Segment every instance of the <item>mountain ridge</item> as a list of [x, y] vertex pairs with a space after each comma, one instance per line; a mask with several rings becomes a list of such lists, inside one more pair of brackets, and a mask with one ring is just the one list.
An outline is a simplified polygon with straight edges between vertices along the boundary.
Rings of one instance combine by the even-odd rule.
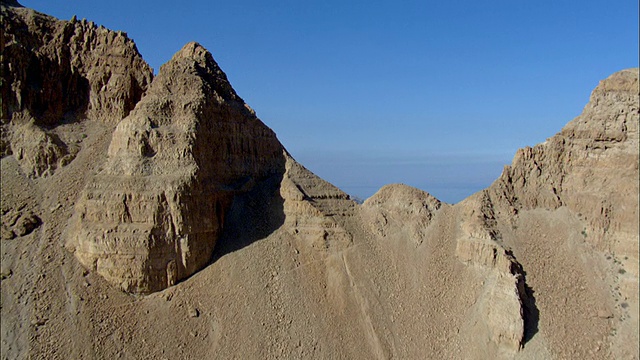
[[[637, 336], [638, 222], [638, 100], [638, 69], [617, 72], [597, 86], [582, 114], [543, 144], [520, 150], [493, 185], [454, 205], [442, 203], [424, 191], [398, 184], [385, 186], [361, 205], [293, 160], [274, 134], [237, 95], [209, 52], [197, 43], [188, 43], [154, 76], [126, 35], [109, 31], [84, 20], [59, 21], [29, 9], [4, 7], [1, 12], [8, 25], [3, 35], [3, 69], [20, 69], [4, 79], [13, 91], [3, 101], [2, 132], [2, 357], [180, 358], [235, 357], [258, 358], [421, 358], [427, 355], [439, 358], [606, 358], [637, 357]], [[52, 74], [33, 86], [32, 72]], [[64, 94], [85, 94], [72, 101]], [[53, 36], [48, 44], [35, 40]]]

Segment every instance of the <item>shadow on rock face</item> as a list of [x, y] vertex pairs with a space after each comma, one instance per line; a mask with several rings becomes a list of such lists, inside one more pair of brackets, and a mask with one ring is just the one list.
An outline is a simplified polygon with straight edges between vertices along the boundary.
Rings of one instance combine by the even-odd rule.
[[[523, 300], [524, 314], [523, 312], [524, 324], [524, 334], [522, 344], [524, 346], [538, 333], [539, 311], [536, 305], [536, 300], [534, 295], [535, 291], [525, 282], [524, 289], [526, 295]], [[526, 276], [526, 274], [523, 270], [523, 275]]]
[[285, 220], [284, 207], [284, 200], [280, 193], [280, 186], [284, 171], [284, 159], [283, 162], [283, 170], [257, 184], [251, 191], [235, 196], [229, 211], [226, 215], [223, 230], [214, 250], [211, 262], [213, 263], [225, 255], [241, 249], [267, 237], [283, 225]]

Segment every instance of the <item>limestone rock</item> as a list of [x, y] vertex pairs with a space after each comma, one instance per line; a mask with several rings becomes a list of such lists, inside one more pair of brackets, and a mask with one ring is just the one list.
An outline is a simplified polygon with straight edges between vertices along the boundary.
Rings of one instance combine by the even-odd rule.
[[[486, 274], [484, 296], [488, 296], [492, 309], [501, 309], [491, 316], [487, 311], [477, 310], [488, 315], [483, 318], [496, 341], [502, 341], [516, 349], [525, 336], [525, 304], [529, 303], [522, 266], [514, 257], [509, 247], [521, 248], [523, 243], [546, 243], [544, 238], [515, 238], [510, 235], [519, 223], [527, 224], [530, 211], [566, 208], [588, 225], [582, 232], [584, 239], [600, 252], [618, 254], [619, 258], [629, 259], [626, 265], [636, 277], [638, 246], [638, 221], [638, 199], [638, 69], [629, 69], [617, 73], [602, 81], [592, 94], [581, 115], [566, 125], [562, 131], [541, 144], [518, 150], [510, 167], [506, 166], [501, 176], [489, 188], [466, 199], [456, 206], [461, 208], [460, 234], [457, 238], [456, 256], [466, 264], [493, 270]], [[497, 313], [509, 313], [513, 315], [495, 321]], [[548, 224], [536, 222], [536, 226], [543, 228]], [[500, 290], [491, 290], [497, 283]]]
[[[134, 358], [208, 358], [219, 355], [242, 358], [422, 358], [426, 355], [433, 358], [637, 358], [638, 330], [638, 201], [638, 70], [615, 73], [597, 87], [583, 113], [547, 142], [521, 150], [494, 185], [455, 205], [444, 204], [420, 190], [401, 185], [386, 186], [360, 207], [349, 196], [296, 162], [235, 92], [207, 50], [195, 43], [186, 44], [151, 82], [151, 74], [124, 33], [108, 31], [82, 19], [60, 22], [3, 0], [3, 65], [13, 70], [3, 80], [1, 209], [2, 221], [2, 355], [11, 358], [117, 358], [126, 354]], [[149, 296], [127, 296], [110, 285], [129, 292], [148, 293], [176, 286]], [[85, 270], [60, 245], [65, 240]], [[178, 282], [197, 272], [189, 281]]]
[[11, 90], [3, 102], [3, 120], [7, 120], [15, 112], [26, 111], [36, 119], [37, 124], [52, 126], [58, 124], [69, 114], [108, 121], [119, 121], [131, 111], [152, 79], [152, 70], [142, 59], [133, 41], [120, 32], [99, 28], [94, 23], [61, 21], [26, 8], [8, 7], [2, 5], [2, 11], [4, 30], [2, 34], [4, 67], [9, 70], [5, 74], [6, 87]]
[[280, 193], [284, 201], [283, 210], [285, 216], [284, 227], [288, 229], [291, 235], [302, 239], [304, 243], [319, 251], [338, 251], [346, 248], [352, 244], [352, 235], [342, 226], [341, 217], [353, 217], [356, 206], [356, 203], [346, 194], [331, 184], [321, 179], [291, 158], [287, 156], [286, 171], [280, 185]]
[[592, 92], [591, 97], [582, 114], [566, 125], [562, 131], [541, 144], [518, 151], [511, 166], [507, 166], [500, 177], [489, 189], [495, 202], [503, 204], [502, 209], [516, 213], [521, 210], [536, 208], [555, 208], [564, 205], [585, 217], [590, 224], [588, 232], [595, 235], [589, 238], [598, 249], [613, 251], [607, 243], [607, 238], [635, 238], [638, 233], [638, 222], [633, 220], [638, 218], [638, 183], [627, 179], [638, 177], [638, 69], [628, 69], [614, 74], [604, 81]]
[[[31, 177], [51, 175], [60, 159], [65, 153], [67, 145], [55, 138], [55, 128], [60, 125], [72, 123], [87, 119], [116, 123], [130, 112], [146, 90], [152, 78], [152, 70], [142, 59], [133, 41], [121, 33], [97, 27], [92, 23], [72, 21], [61, 21], [25, 8], [3, 3], [1, 9], [3, 26], [2, 37], [3, 85], [1, 154], [21, 153], [18, 159], [25, 170]], [[40, 137], [31, 144], [25, 144], [25, 138], [34, 135]], [[72, 160], [71, 156], [65, 158], [63, 165]]]
[[[611, 330], [581, 312], [597, 313], [599, 308], [608, 308], [621, 297], [637, 308], [638, 300], [638, 194], [639, 190], [638, 153], [639, 102], [638, 95], [638, 68], [619, 71], [601, 82], [593, 92], [581, 115], [570, 122], [557, 134], [541, 144], [519, 150], [512, 163], [488, 189], [467, 199], [462, 204], [481, 216], [465, 216], [467, 238], [459, 238], [457, 251], [459, 258], [482, 264], [497, 263], [493, 259], [512, 247], [519, 255], [517, 264], [538, 276], [532, 286], [547, 289], [551, 294], [544, 293], [538, 299], [549, 318], [545, 319], [552, 345], [562, 352], [560, 357], [568, 356], [567, 343], [587, 326], [594, 340]], [[637, 312], [626, 312], [627, 302], [619, 307], [619, 319], [631, 318], [630, 322], [621, 321], [619, 330], [611, 335], [612, 352], [617, 357], [623, 356], [621, 343], [637, 342]], [[585, 285], [579, 283], [582, 278], [597, 283], [590, 292], [590, 297], [575, 301], [572, 307], [555, 311], [565, 303], [557, 298], [561, 293], [585, 291]], [[565, 275], [553, 277], [554, 272], [544, 272], [550, 268], [576, 271], [577, 276], [571, 281], [559, 281]], [[598, 259], [613, 259], [622, 269], [601, 264]], [[488, 229], [486, 236], [473, 236], [471, 229]], [[521, 295], [521, 303], [531, 305], [533, 300]], [[554, 292], [560, 282], [564, 287], [561, 292]], [[558, 236], [559, 229], [563, 229], [564, 238]], [[625, 274], [622, 280], [614, 271]], [[574, 326], [557, 326], [563, 322]], [[527, 312], [538, 313], [531, 308]]]
[[80, 197], [68, 232], [69, 244], [81, 262], [127, 292], [146, 293], [163, 289], [192, 274], [207, 264], [223, 227], [225, 218], [235, 195], [248, 191], [257, 183], [272, 176], [281, 176], [284, 171], [284, 150], [271, 130], [263, 124], [236, 94], [208, 51], [198, 44], [190, 43], [177, 53], [172, 60], [163, 66], [145, 96], [127, 118], [118, 124], [112, 139], [104, 169], [91, 180]]
[[14, 209], [10, 209], [2, 214], [2, 240], [7, 240], [23, 236], [28, 235], [42, 223], [39, 217], [31, 211], [21, 211]]
[[479, 296], [475, 313], [479, 314], [477, 322], [484, 324], [482, 328], [487, 330], [474, 330], [480, 332], [486, 332], [494, 343], [511, 351], [518, 351], [524, 342], [525, 328], [524, 310], [523, 304], [526, 300], [525, 281], [521, 266], [507, 249], [500, 243], [501, 237], [498, 228], [498, 221], [490, 197], [486, 191], [482, 191], [464, 200], [458, 207], [462, 208], [461, 230], [456, 240], [456, 257], [465, 264], [478, 268], [479, 273], [485, 278], [482, 292]]
[[16, 158], [20, 163], [27, 175], [33, 178], [50, 175], [59, 167], [61, 167], [73, 159], [74, 154], [69, 154], [67, 150], [67, 146], [58, 138], [53, 134], [44, 130], [35, 124], [33, 120], [16, 129], [13, 139], [12, 149]]
[[424, 191], [401, 184], [385, 185], [375, 194], [364, 202], [362, 207], [363, 221], [368, 223], [372, 232], [382, 237], [397, 236], [399, 232], [406, 232], [403, 237], [408, 237], [417, 245], [421, 244], [427, 234], [427, 228], [436, 214], [443, 204], [434, 197]]

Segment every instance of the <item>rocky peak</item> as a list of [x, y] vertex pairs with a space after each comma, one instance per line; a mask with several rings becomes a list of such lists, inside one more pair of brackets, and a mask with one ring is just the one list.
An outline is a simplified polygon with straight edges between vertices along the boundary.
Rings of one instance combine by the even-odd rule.
[[284, 171], [285, 153], [275, 134], [256, 117], [236, 94], [208, 51], [196, 43], [189, 43], [163, 66], [147, 92], [134, 109], [115, 129], [103, 170], [90, 181], [81, 195], [69, 228], [68, 246], [82, 263], [127, 292], [146, 293], [163, 289], [194, 273], [207, 264], [225, 223], [225, 218], [235, 198], [272, 177], [281, 177]]
[[[0, 153], [4, 156], [13, 153], [27, 175], [34, 178], [51, 175], [59, 168], [68, 164], [73, 160], [77, 151], [75, 141], [66, 138], [55, 129], [62, 125], [77, 125], [87, 119], [101, 122], [112, 127], [129, 113], [147, 90], [153, 76], [151, 69], [141, 56], [132, 40], [123, 32], [109, 30], [85, 20], [78, 21], [75, 17], [68, 21], [62, 21], [27, 8], [17, 7], [15, 2], [3, 2], [1, 10], [3, 27], [2, 36], [3, 99], [2, 104], [2, 136], [0, 140]], [[21, 135], [25, 127], [36, 136], [26, 137]]]
[[[633, 171], [637, 174], [638, 122], [638, 69], [627, 69], [614, 74], [600, 83], [592, 93], [589, 102], [580, 115], [566, 125], [561, 132], [550, 138], [544, 143], [522, 149], [517, 152], [511, 165], [506, 167], [501, 176], [490, 188], [495, 203], [507, 204], [508, 212], [512, 212], [539, 207], [555, 208], [576, 203], [574, 210], [583, 214], [596, 210], [593, 216], [597, 218], [606, 212], [602, 206], [607, 207], [611, 197], [619, 197], [612, 189], [621, 189], [610, 184], [619, 183], [624, 188], [630, 186], [628, 182], [615, 180], [623, 175], [633, 176]], [[586, 207], [584, 203], [588, 199], [592, 199], [594, 203]], [[598, 179], [594, 183], [587, 179]], [[619, 199], [624, 203], [629, 200]]]
[[390, 233], [405, 232], [405, 237], [412, 240], [416, 244], [420, 244], [424, 239], [428, 227], [443, 205], [438, 199], [426, 192], [403, 184], [390, 184], [383, 187], [363, 203], [361, 215], [365, 223], [369, 224], [369, 229], [375, 234], [385, 237]]
[[595, 148], [603, 146], [608, 142], [618, 143], [625, 141], [628, 137], [637, 138], [638, 128], [638, 122], [628, 117], [639, 111], [637, 106], [639, 93], [638, 82], [638, 69], [627, 69], [616, 73], [604, 80], [592, 91], [589, 102], [585, 107], [582, 115], [570, 122], [563, 128], [561, 135], [576, 141], [581, 141], [590, 148]]
[[190, 42], [185, 44], [181, 50], [174, 54], [171, 61], [178, 61], [178, 59], [190, 59], [195, 61], [201, 64], [215, 64], [212, 55], [200, 44], [196, 42]]
[[[193, 96], [194, 91], [205, 93], [211, 95], [210, 99], [240, 109], [249, 109], [242, 99], [239, 97], [229, 82], [225, 74], [220, 68], [209, 51], [196, 42], [190, 42], [174, 55], [171, 60], [161, 67], [158, 81], [154, 83], [160, 88], [159, 91], [167, 91], [176, 94], [180, 92], [184, 93], [186, 97]], [[190, 83], [191, 87], [185, 87], [184, 78], [197, 75], [199, 86], [195, 87]]]
[[595, 100], [600, 96], [622, 95], [626, 98], [635, 95], [637, 96], [640, 91], [639, 89], [638, 76], [638, 68], [630, 68], [615, 73], [600, 82], [598, 86], [592, 91], [591, 100]]
[[135, 105], [145, 91], [152, 78], [152, 70], [142, 58], [132, 40], [123, 32], [109, 30], [86, 20], [78, 21], [75, 17], [68, 21], [62, 21], [27, 8], [2, 6], [3, 26], [3, 65], [7, 72], [6, 82], [12, 90], [3, 103], [3, 119], [7, 120], [13, 113], [25, 111], [41, 125], [54, 126], [64, 119], [80, 120], [86, 118], [113, 122], [122, 119]]
[[[1, 267], [2, 355], [8, 358], [116, 358], [125, 354], [134, 358], [207, 358], [216, 355], [243, 358], [391, 358], [536, 358], [638, 358], [638, 233], [638, 69], [619, 72], [600, 84], [582, 114], [545, 143], [520, 150], [495, 184], [455, 205], [444, 204], [423, 191], [399, 184], [386, 186], [360, 206], [339, 189], [319, 178], [290, 157], [274, 135], [239, 98], [209, 52], [197, 43], [189, 43], [164, 66], [155, 79], [126, 34], [103, 29], [85, 20], [60, 21], [2, 1], [3, 69], [10, 69], [3, 78], [2, 158], [2, 258]], [[104, 280], [129, 293], [151, 293], [171, 286], [204, 268], [196, 277], [154, 296], [130, 297], [106, 286]], [[87, 270], [80, 269], [60, 247], [62, 241]], [[51, 175], [31, 182], [20, 169], [32, 177]]]
[[[524, 312], [523, 305], [530, 301], [523, 287], [524, 274], [519, 270], [520, 266], [507, 248], [529, 242], [543, 242], [547, 239], [513, 239], [503, 232], [506, 224], [512, 229], [532, 211], [566, 208], [577, 218], [587, 223], [581, 235], [598, 251], [614, 253], [629, 261], [630, 272], [637, 276], [638, 248], [638, 68], [621, 71], [600, 82], [591, 95], [590, 100], [580, 115], [570, 122], [557, 134], [541, 144], [518, 150], [510, 166], [506, 166], [502, 174], [489, 188], [466, 199], [456, 206], [462, 209], [461, 230], [456, 249], [457, 255], [464, 263], [488, 266], [502, 274], [500, 278], [505, 289], [512, 288], [514, 296], [491, 298], [491, 303], [515, 314]], [[494, 333], [516, 346], [523, 337], [524, 323], [511, 316], [511, 324], [507, 327], [493, 321]], [[499, 319], [493, 316], [488, 319]]]

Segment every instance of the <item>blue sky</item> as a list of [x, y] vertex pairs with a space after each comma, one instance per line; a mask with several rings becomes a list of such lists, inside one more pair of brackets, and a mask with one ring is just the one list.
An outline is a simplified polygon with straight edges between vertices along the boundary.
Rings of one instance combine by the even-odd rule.
[[638, 0], [580, 1], [463, 0], [441, 1], [257, 1], [253, 0], [172, 2], [166, 1], [22, 0], [21, 4], [63, 19], [86, 18], [111, 29], [126, 31], [155, 71], [188, 41], [197, 41], [211, 51], [239, 94], [275, 132], [294, 157], [311, 170], [351, 194], [365, 199], [386, 183], [401, 182], [424, 189], [444, 201], [454, 203], [492, 183], [520, 147], [536, 145], [559, 131], [565, 124], [579, 114], [597, 83], [617, 70], [638, 66]]

